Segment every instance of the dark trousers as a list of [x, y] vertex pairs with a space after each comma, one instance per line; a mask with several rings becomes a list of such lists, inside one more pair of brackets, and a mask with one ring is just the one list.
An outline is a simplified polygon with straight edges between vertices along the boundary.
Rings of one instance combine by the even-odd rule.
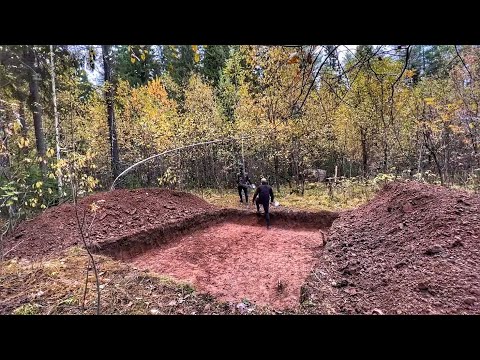
[[243, 185], [238, 185], [238, 192], [240, 197], [240, 201], [243, 202], [242, 195], [242, 191], [244, 192], [245, 196], [245, 200], [248, 205], [248, 190], [247, 186]]
[[256, 202], [257, 212], [261, 211], [259, 209], [260, 204], [262, 205], [264, 209], [266, 222], [268, 227], [270, 226], [269, 206], [269, 201], [262, 201], [258, 198], [257, 197]]

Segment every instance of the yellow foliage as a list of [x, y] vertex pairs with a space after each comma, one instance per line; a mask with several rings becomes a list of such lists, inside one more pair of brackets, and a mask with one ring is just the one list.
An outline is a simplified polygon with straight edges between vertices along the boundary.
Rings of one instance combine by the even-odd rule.
[[22, 149], [23, 148], [27, 148], [29, 146], [30, 142], [28, 138], [20, 137], [17, 142], [18, 146]]
[[92, 212], [96, 212], [100, 207], [96, 202], [94, 202], [90, 204], [90, 211]]
[[408, 78], [412, 78], [415, 74], [415, 70], [406, 70], [404, 74], [405, 77]]
[[427, 105], [433, 105], [435, 100], [435, 98], [431, 97], [427, 98], [424, 99], [424, 100]]
[[14, 133], [19, 133], [22, 129], [22, 124], [21, 126], [20, 122], [16, 121], [13, 124], [13, 129]]
[[292, 53], [287, 62], [289, 64], [291, 64], [298, 63], [300, 60], [298, 53]]
[[456, 125], [452, 124], [451, 124], [448, 126], [451, 131], [455, 134], [460, 133], [462, 132], [462, 128]]

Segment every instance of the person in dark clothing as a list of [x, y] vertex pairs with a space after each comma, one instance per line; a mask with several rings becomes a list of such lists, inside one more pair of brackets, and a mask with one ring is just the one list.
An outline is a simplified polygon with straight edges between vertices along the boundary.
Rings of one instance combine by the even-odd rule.
[[245, 203], [248, 204], [248, 188], [251, 184], [248, 174], [244, 171], [243, 167], [240, 167], [240, 170], [237, 176], [238, 191], [240, 198], [240, 202], [243, 203], [242, 192], [243, 191], [245, 195]]
[[261, 185], [255, 190], [253, 197], [252, 203], [256, 203], [257, 213], [260, 213], [259, 207], [261, 203], [265, 213], [265, 217], [267, 225], [267, 229], [271, 228], [270, 227], [269, 202], [274, 203], [274, 196], [272, 187], [268, 184], [266, 179], [262, 177], [261, 181]]

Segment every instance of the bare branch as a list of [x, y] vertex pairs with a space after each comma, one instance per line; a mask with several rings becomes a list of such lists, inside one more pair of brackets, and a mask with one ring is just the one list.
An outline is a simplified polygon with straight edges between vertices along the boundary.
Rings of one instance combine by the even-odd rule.
[[324, 60], [320, 65], [310, 85], [303, 101], [297, 111], [300, 111], [303, 107], [312, 89], [319, 74], [321, 70], [332, 53], [333, 53], [338, 49], [339, 45], [337, 45], [329, 52]]
[[411, 45], [408, 45], [406, 49], [406, 53], [404, 66], [401, 73], [399, 75], [395, 81], [391, 86], [392, 90], [391, 96], [392, 104], [393, 106], [393, 100], [395, 87], [396, 83], [400, 80], [404, 73], [408, 65], [408, 62], [410, 54], [410, 49]]
[[474, 79], [472, 75], [465, 62], [460, 54], [459, 50], [458, 49], [457, 45], [454, 45], [455, 50], [458, 57], [461, 61], [465, 69], [469, 75], [471, 80], [473, 81]]

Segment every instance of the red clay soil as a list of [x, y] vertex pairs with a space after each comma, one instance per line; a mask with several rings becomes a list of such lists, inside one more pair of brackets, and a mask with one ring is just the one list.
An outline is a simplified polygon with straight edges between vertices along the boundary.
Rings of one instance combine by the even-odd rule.
[[388, 184], [371, 202], [352, 211], [343, 214], [332, 224], [326, 248], [319, 256], [315, 271], [309, 277], [303, 298], [314, 313], [378, 314], [480, 314], [480, 200], [478, 195], [436, 186], [408, 182]]
[[317, 229], [306, 229], [291, 221], [283, 221], [281, 227], [273, 226], [270, 230], [266, 229], [262, 216], [258, 221], [226, 222], [189, 234], [137, 256], [131, 260], [136, 267], [153, 271], [192, 283], [198, 291], [211, 294], [223, 301], [238, 303], [245, 299], [254, 304], [279, 309], [292, 308], [299, 305], [301, 287], [315, 264], [314, 250], [323, 246], [323, 233]]
[[[130, 190], [122, 189], [94, 194], [79, 200], [79, 214], [82, 219], [84, 209], [87, 213], [85, 224], [89, 226], [92, 222], [93, 214], [90, 210], [90, 206], [94, 201], [99, 207], [95, 215], [95, 219], [91, 228], [88, 241], [98, 243], [112, 241], [119, 238], [124, 238], [140, 232], [147, 232], [152, 229], [185, 220], [198, 218], [202, 214], [216, 212], [216, 207], [193, 195], [187, 193], [155, 188]], [[49, 255], [54, 255], [71, 246], [81, 244], [76, 220], [74, 207], [70, 204], [63, 204], [47, 210], [39, 216], [21, 223], [12, 236], [5, 239], [4, 250], [6, 259], [14, 257], [24, 257], [33, 259]]]

